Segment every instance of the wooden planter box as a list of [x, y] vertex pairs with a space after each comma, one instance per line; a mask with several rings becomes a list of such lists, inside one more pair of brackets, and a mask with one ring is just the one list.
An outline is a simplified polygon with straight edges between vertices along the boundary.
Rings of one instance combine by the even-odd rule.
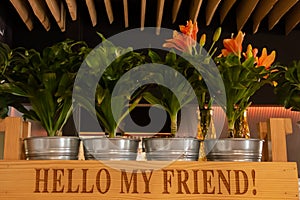
[[5, 200], [16, 199], [47, 200], [54, 199], [77, 200], [86, 199], [90, 200], [97, 199], [113, 200], [128, 199], [134, 200], [145, 199], [180, 199], [184, 200], [201, 199], [205, 200], [212, 199], [268, 199], [272, 200], [277, 199], [298, 199], [298, 179], [296, 163], [290, 162], [200, 162], [179, 162], [131, 161], [109, 161], [105, 162], [95, 161], [26, 161], [0, 161], [0, 198]]

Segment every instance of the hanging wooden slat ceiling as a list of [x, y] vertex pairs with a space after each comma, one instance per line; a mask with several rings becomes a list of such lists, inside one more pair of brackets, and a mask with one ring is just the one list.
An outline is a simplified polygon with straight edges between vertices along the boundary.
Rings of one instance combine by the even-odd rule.
[[[178, 13], [182, 4], [189, 4], [189, 13], [187, 13], [191, 20], [195, 21], [204, 19], [198, 19], [199, 12], [203, 10], [205, 11], [205, 22], [206, 26], [209, 26], [213, 18], [217, 15], [220, 25], [226, 20], [226, 16], [231, 12], [235, 12], [236, 20], [236, 30], [241, 30], [245, 24], [249, 22], [253, 24], [253, 33], [257, 32], [262, 21], [267, 17], [268, 23], [268, 29], [272, 30], [280, 20], [284, 20], [286, 34], [290, 33], [300, 22], [300, 4], [299, 0], [243, 0], [239, 1], [233, 0], [191, 0], [187, 1], [177, 0], [172, 0], [173, 6], [171, 10], [172, 14], [172, 18], [171, 22], [175, 24]], [[38, 18], [40, 22], [47, 31], [50, 30], [51, 26], [49, 18], [53, 16], [57, 24], [62, 32], [65, 31], [67, 22], [66, 13], [69, 13], [71, 20], [77, 20], [78, 4], [77, 4], [79, 0], [30, 0], [26, 1], [22, 0], [10, 0], [10, 1], [25, 24], [30, 31], [34, 28], [33, 19], [34, 16]], [[164, 16], [165, 7], [165, 0], [157, 0], [156, 19], [157, 34], [159, 34], [162, 24], [162, 20]], [[95, 0], [85, 0], [86, 5], [86, 9], [89, 14], [92, 27], [97, 25], [97, 8], [95, 5]], [[142, 30], [145, 26], [146, 10], [147, 0], [135, 0], [141, 4], [140, 15], [140, 24]], [[124, 27], [126, 28], [130, 26], [128, 8], [128, 4], [133, 3], [126, 0], [120, 1], [119, 3], [124, 9]], [[110, 24], [114, 22], [113, 8], [111, 4], [111, 0], [103, 0], [105, 7], [107, 16]], [[136, 12], [131, 14], [137, 15]]]

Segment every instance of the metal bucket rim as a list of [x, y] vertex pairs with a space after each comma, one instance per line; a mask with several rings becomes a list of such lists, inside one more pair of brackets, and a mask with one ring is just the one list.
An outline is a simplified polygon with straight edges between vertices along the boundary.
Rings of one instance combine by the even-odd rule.
[[140, 141], [140, 139], [134, 138], [115, 138], [101, 137], [102, 136], [98, 137], [97, 136], [95, 137], [81, 138], [83, 140], [90, 140], [99, 139], [103, 140], [101, 139], [114, 140], [123, 140], [136, 141]]
[[53, 139], [69, 139], [74, 140], [72, 139], [79, 140], [80, 140], [80, 138], [76, 136], [31, 136], [23, 139], [24, 141], [27, 140], [43, 139], [48, 139], [46, 140]]
[[190, 139], [199, 141], [203, 141], [202, 140], [194, 137], [178, 137], [166, 138], [162, 138], [156, 137], [154, 138], [143, 138], [143, 141], [150, 140], [178, 140], [189, 139], [190, 141]]
[[260, 141], [264, 142], [264, 141], [263, 139], [255, 138], [220, 138], [218, 139], [206, 139], [203, 141], [220, 141], [218, 140], [223, 141], [221, 140], [226, 141]]

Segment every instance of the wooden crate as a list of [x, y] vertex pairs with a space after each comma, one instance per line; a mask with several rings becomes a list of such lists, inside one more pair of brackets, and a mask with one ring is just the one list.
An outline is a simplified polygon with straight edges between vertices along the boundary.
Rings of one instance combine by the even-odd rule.
[[14, 199], [49, 200], [55, 199], [76, 200], [87, 199], [91, 200], [96, 199], [114, 200], [127, 199], [135, 200], [144, 199], [168, 199], [197, 200], [201, 199], [205, 200], [216, 199], [268, 199], [272, 200], [277, 199], [298, 199], [298, 186], [297, 165], [293, 162], [197, 162], [189, 162], [127, 161], [106, 161], [108, 162], [98, 161], [0, 161], [0, 198], [7, 200]]

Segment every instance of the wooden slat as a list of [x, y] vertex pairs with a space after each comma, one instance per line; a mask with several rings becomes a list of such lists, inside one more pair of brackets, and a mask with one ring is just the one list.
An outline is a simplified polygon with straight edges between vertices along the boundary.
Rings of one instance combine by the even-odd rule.
[[146, 8], [146, 0], [141, 0], [141, 30], [144, 30], [145, 22]]
[[289, 34], [297, 25], [298, 24], [300, 23], [300, 2], [298, 2], [288, 13], [286, 17], [285, 26], [285, 30], [286, 34]]
[[172, 23], [176, 23], [175, 22], [177, 18], [178, 13], [182, 2], [182, 0], [175, 0], [173, 1], [172, 16]]
[[270, 11], [268, 19], [268, 26], [269, 30], [272, 30], [273, 28], [286, 13], [299, 1], [297, 0], [279, 0], [275, 5], [271, 11]]
[[18, 13], [22, 20], [30, 31], [33, 29], [33, 22], [30, 15], [30, 12], [27, 5], [24, 3], [27, 3], [23, 0], [10, 0], [10, 1]]
[[60, 8], [61, 10], [60, 9], [61, 14], [60, 15], [61, 17], [60, 22], [59, 20], [58, 24], [62, 32], [64, 32], [66, 29], [66, 11], [64, 7], [62, 0], [61, 2]]
[[159, 35], [160, 33], [161, 24], [163, 15], [163, 12], [165, 0], [157, 0], [157, 11], [156, 26], [156, 34]]
[[113, 12], [111, 4], [111, 0], [104, 0], [104, 5], [105, 3], [106, 12], [110, 23], [111, 25], [114, 19]]
[[45, 29], [45, 30], [49, 31], [51, 26], [50, 23], [50, 21], [47, 15], [45, 7], [44, 2], [39, 0], [28, 0], [34, 12], [34, 13], [39, 20], [42, 24]]
[[220, 8], [220, 23], [222, 24], [225, 18], [232, 7], [236, 1], [237, 0], [223, 0]]
[[124, 19], [125, 27], [126, 29], [129, 25], [128, 18], [128, 1], [127, 0], [123, 0], [124, 15]]
[[207, 1], [206, 12], [206, 24], [207, 26], [210, 25], [212, 19], [219, 4], [220, 4], [221, 0], [209, 0], [211, 1]]
[[196, 22], [199, 14], [200, 9], [202, 2], [202, 0], [192, 0], [191, 2], [189, 14], [190, 18], [193, 22]]
[[97, 24], [97, 14], [95, 6], [94, 0], [85, 0], [86, 2], [87, 7], [88, 9], [92, 24], [92, 26], [96, 26]]
[[63, 33], [65, 30], [66, 16], [66, 12], [62, 1], [52, 0], [46, 0], [47, 5], [53, 16], [61, 30]]
[[261, 0], [258, 4], [253, 14], [253, 18], [252, 16], [253, 22], [253, 33], [256, 33], [258, 29], [261, 22], [267, 14], [271, 11], [273, 7], [277, 2], [279, 0]]
[[243, 27], [249, 18], [251, 14], [254, 10], [259, 0], [250, 0], [252, 1], [246, 0], [242, 0], [239, 4], [237, 8], [236, 20], [237, 22], [237, 30], [240, 31]]
[[72, 20], [75, 21], [77, 18], [77, 5], [76, 0], [66, 0], [66, 2], [70, 15]]
[[199, 162], [177, 161], [179, 162], [146, 161], [144, 162], [132, 161], [68, 161], [60, 160], [52, 161], [0, 161], [0, 195], [2, 199], [7, 199], [58, 200], [80, 200], [84, 199], [95, 200], [99, 199], [112, 200], [139, 200], [143, 199], [152, 200], [215, 200], [247, 200], [251, 199], [262, 200], [298, 200], [298, 181], [297, 166], [295, 162]]
[[57, 23], [59, 22], [61, 17], [60, 14], [61, 14], [60, 9], [60, 2], [59, 4], [58, 0], [45, 0], [48, 7]]

